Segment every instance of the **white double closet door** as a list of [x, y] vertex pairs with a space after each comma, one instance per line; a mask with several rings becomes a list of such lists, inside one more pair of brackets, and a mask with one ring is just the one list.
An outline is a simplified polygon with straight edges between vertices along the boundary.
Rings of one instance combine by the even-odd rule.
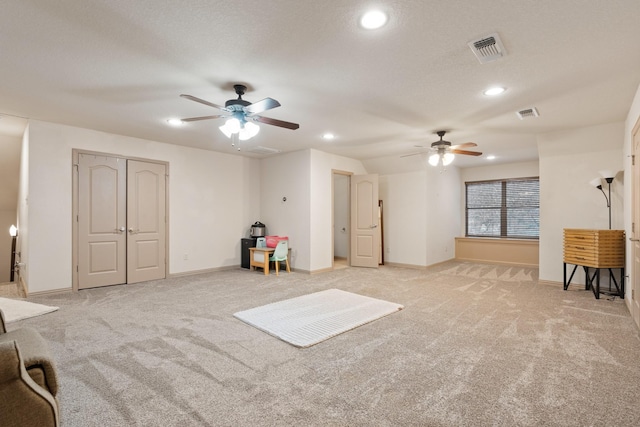
[[166, 165], [162, 164], [101, 155], [78, 153], [77, 182], [78, 191], [77, 206], [77, 288], [82, 289], [166, 278]]

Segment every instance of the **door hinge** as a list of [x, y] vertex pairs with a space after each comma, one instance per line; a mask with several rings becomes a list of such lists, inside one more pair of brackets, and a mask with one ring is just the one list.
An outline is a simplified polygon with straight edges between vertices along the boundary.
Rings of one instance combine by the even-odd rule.
[[79, 272], [79, 268], [77, 264], [76, 268], [76, 272]]
[[632, 157], [632, 166], [635, 166], [635, 155], [630, 156]]

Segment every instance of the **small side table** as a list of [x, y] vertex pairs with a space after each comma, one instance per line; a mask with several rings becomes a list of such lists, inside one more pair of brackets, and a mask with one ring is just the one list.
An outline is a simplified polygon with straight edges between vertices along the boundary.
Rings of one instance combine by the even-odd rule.
[[[275, 248], [265, 247], [261, 248], [253, 247], [249, 248], [250, 254], [250, 269], [255, 271], [255, 267], [259, 267], [263, 269], [265, 275], [269, 275], [269, 260], [270, 256], [275, 252]], [[287, 256], [288, 260], [287, 265], [287, 271], [289, 271], [290, 260], [291, 258], [291, 248], [288, 248], [288, 252]], [[262, 261], [260, 258], [259, 254], [262, 254]]]
[[[249, 248], [250, 254], [250, 269], [254, 271], [257, 266], [263, 268], [264, 274], [269, 276], [269, 258], [275, 250], [275, 248], [271, 248], [265, 247], [263, 248], [253, 247]], [[259, 258], [261, 257], [258, 255], [262, 255], [262, 262]], [[255, 259], [258, 258], [258, 260]]]
[[[625, 298], [624, 272], [625, 268], [625, 230], [574, 229], [564, 229], [564, 262], [563, 266], [564, 272], [564, 290], [567, 290], [578, 266], [584, 267], [585, 275], [585, 290], [591, 289], [598, 300], [601, 293], [613, 295]], [[609, 270], [610, 288], [608, 292], [600, 289], [600, 273], [602, 269]], [[575, 265], [567, 281], [567, 264]], [[621, 269], [619, 284], [612, 270]], [[615, 292], [611, 288], [611, 281], [615, 286]], [[590, 274], [590, 269], [595, 269], [594, 273]]]

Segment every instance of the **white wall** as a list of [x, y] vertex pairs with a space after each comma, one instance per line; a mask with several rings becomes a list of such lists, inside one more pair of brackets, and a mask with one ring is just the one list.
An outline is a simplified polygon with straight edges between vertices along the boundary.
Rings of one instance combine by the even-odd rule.
[[383, 209], [384, 257], [385, 263], [391, 263], [421, 266], [426, 266], [427, 256], [427, 247], [430, 236], [427, 235], [427, 223], [426, 212], [428, 208], [427, 191], [427, 172], [424, 170], [419, 172], [385, 175], [379, 177], [380, 197], [383, 202]]
[[426, 240], [427, 244], [426, 265], [431, 265], [451, 259], [455, 257], [455, 237], [461, 236], [460, 231], [464, 216], [460, 216], [461, 206], [461, 188], [462, 184], [460, 168], [449, 166], [446, 171], [433, 167], [427, 167], [427, 198], [426, 215], [427, 231]]
[[[310, 231], [310, 151], [302, 150], [266, 158], [261, 160], [260, 202], [261, 206], [261, 218], [254, 218], [266, 224], [266, 232], [270, 235], [280, 235], [288, 237], [291, 250], [291, 267], [303, 270], [309, 271]], [[282, 201], [285, 196], [287, 201]]]
[[[623, 158], [622, 149], [624, 138], [624, 123], [614, 123], [539, 135], [538, 139], [540, 180], [540, 253], [539, 278], [543, 280], [563, 282], [563, 228], [608, 229], [608, 212], [605, 199], [600, 191], [588, 183], [599, 176], [598, 171], [605, 169], [619, 171], [623, 169]], [[623, 228], [623, 174], [618, 174], [612, 186], [612, 229], [619, 229]], [[584, 277], [578, 276], [575, 283], [583, 283]]]
[[417, 266], [428, 266], [451, 259], [455, 256], [454, 250], [455, 238], [459, 235], [460, 225], [460, 170], [450, 165], [445, 171], [430, 166], [416, 172], [380, 176], [380, 190], [384, 211], [384, 238], [385, 262]]
[[[331, 268], [333, 262], [332, 255], [333, 248], [332, 235], [332, 189], [333, 169], [358, 174], [367, 173], [360, 161], [315, 150], [302, 150], [262, 159], [261, 206], [262, 217], [270, 234], [288, 235], [292, 249], [292, 266], [297, 269], [311, 272]], [[282, 201], [282, 197], [287, 197], [287, 202]]]
[[360, 161], [315, 150], [310, 150], [310, 182], [311, 186], [310, 193], [310, 218], [312, 226], [310, 230], [310, 270], [313, 271], [331, 268], [333, 261], [331, 256], [332, 250], [332, 188], [333, 170], [350, 172], [356, 175], [368, 174], [366, 170]]
[[481, 167], [466, 168], [461, 170], [463, 197], [464, 197], [464, 182], [489, 180], [534, 177], [539, 176], [539, 161], [530, 161], [528, 162], [521, 162], [480, 166]]
[[[169, 244], [169, 274], [236, 265], [240, 264], [240, 238], [245, 235], [249, 226], [259, 215], [259, 161], [246, 158], [202, 150], [37, 121], [29, 123], [28, 148], [27, 194], [21, 194], [20, 219], [26, 214], [28, 225], [27, 236], [22, 223], [20, 233], [23, 248], [28, 247], [26, 266], [30, 293], [72, 288], [72, 148], [169, 162]], [[184, 260], [184, 254], [188, 254], [188, 260]], [[24, 209], [28, 201], [28, 212]]]

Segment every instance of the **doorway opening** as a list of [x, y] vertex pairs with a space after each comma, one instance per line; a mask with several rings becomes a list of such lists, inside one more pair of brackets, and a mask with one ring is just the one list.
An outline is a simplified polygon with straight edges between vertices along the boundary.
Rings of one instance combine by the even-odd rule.
[[333, 224], [332, 229], [333, 233], [332, 246], [332, 267], [334, 270], [348, 267], [350, 264], [349, 258], [350, 250], [350, 181], [351, 173], [334, 170], [332, 176], [333, 212]]

